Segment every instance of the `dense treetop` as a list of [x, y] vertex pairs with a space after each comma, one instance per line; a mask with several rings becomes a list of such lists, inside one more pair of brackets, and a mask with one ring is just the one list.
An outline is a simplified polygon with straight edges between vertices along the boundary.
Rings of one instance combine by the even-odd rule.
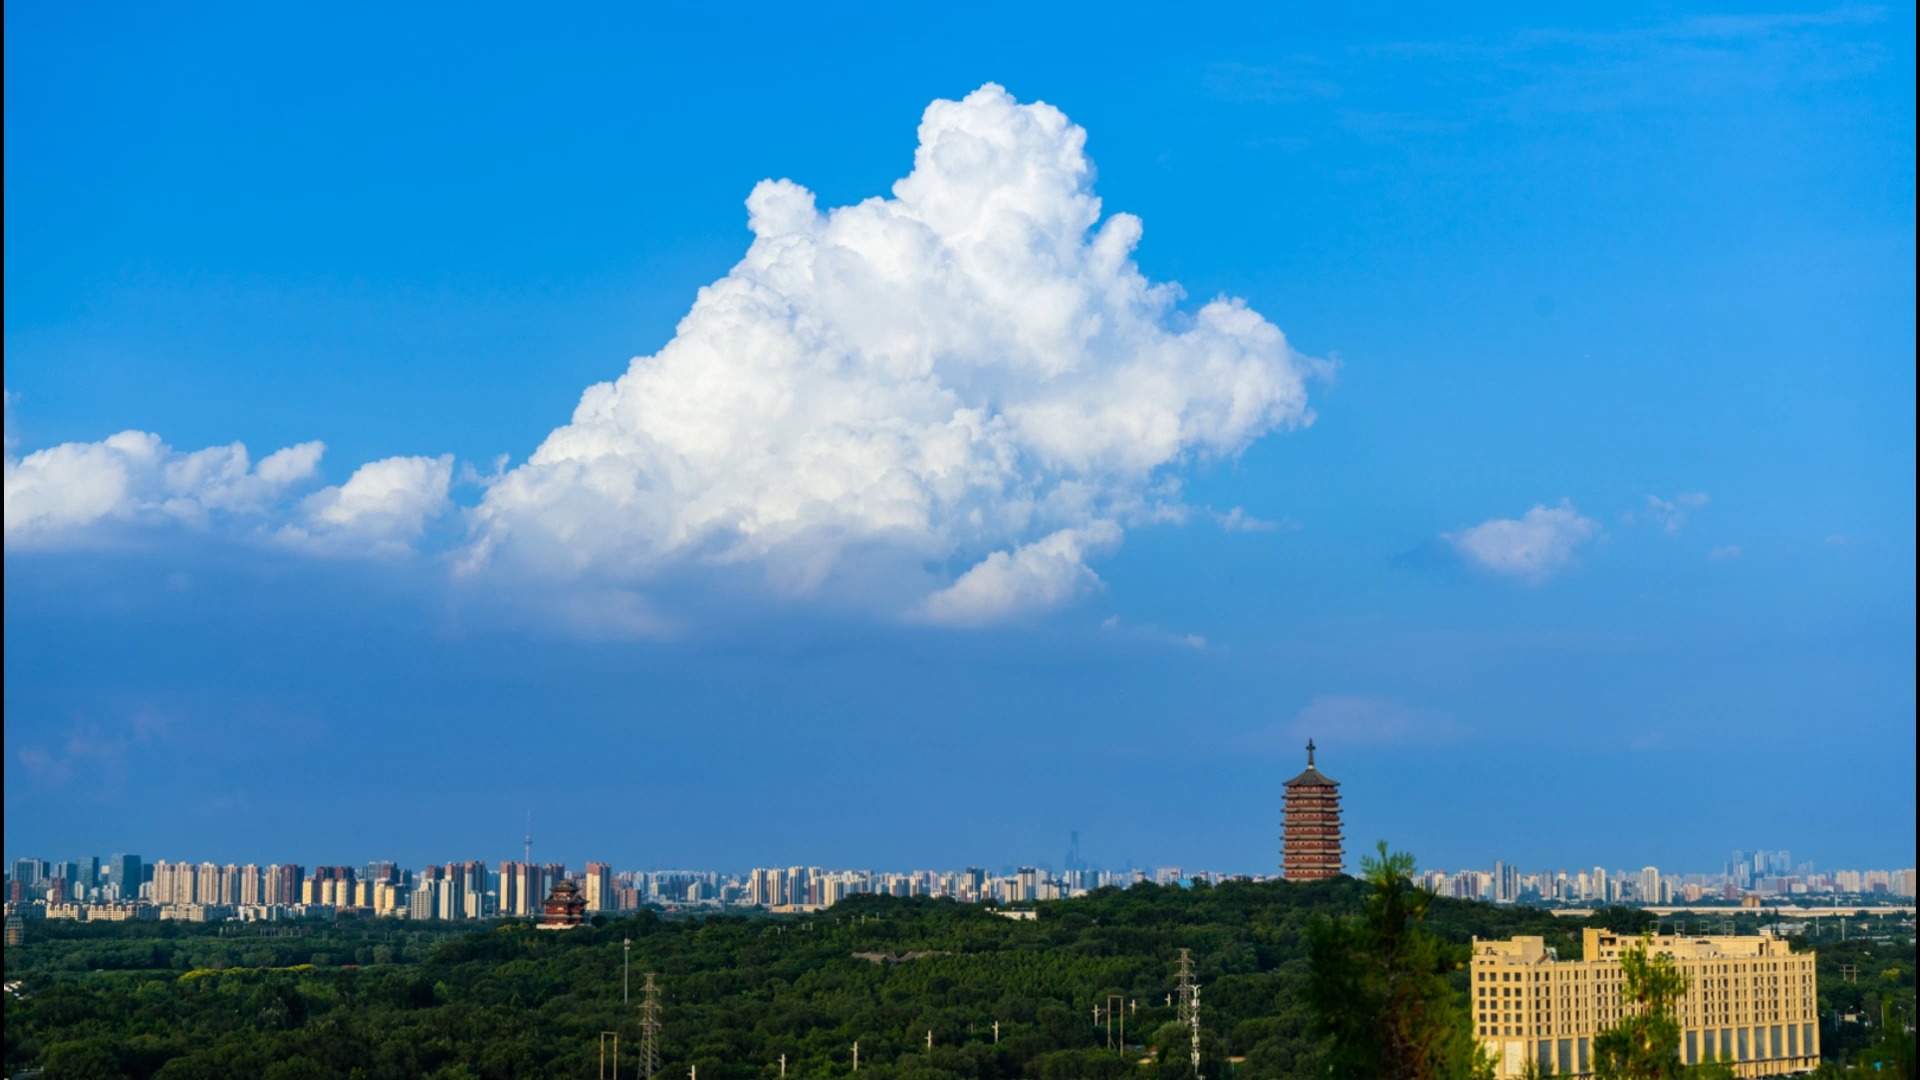
[[[664, 989], [663, 1075], [682, 1076], [695, 1064], [703, 1080], [778, 1076], [781, 1054], [794, 1078], [848, 1074], [852, 1043], [860, 1042], [861, 1072], [883, 1077], [1186, 1077], [1188, 1036], [1171, 1003], [1178, 950], [1191, 949], [1203, 988], [1203, 1066], [1208, 1077], [1282, 1078], [1325, 1074], [1327, 1046], [1307, 1003], [1309, 926], [1317, 919], [1359, 919], [1368, 886], [1348, 878], [1315, 883], [1236, 883], [1188, 889], [1140, 886], [1038, 905], [1039, 919], [1021, 922], [952, 901], [861, 896], [811, 916], [664, 918], [650, 911], [553, 934], [511, 922], [487, 925], [362, 921], [208, 926], [31, 922], [29, 943], [6, 950], [6, 977], [20, 983], [4, 1002], [7, 1071], [38, 1065], [57, 1077], [473, 1078], [596, 1075], [599, 1032], [620, 1032], [625, 1075], [633, 1075], [641, 973], [654, 972]], [[1424, 922], [1440, 941], [1448, 980], [1464, 996], [1466, 945], [1471, 936], [1543, 935], [1563, 958], [1578, 956], [1581, 921], [1539, 911], [1434, 899]], [[1822, 990], [1869, 1007], [1914, 991], [1911, 938], [1898, 947], [1855, 940], [1843, 950], [1861, 972], [1853, 983], [1830, 977], [1823, 943]], [[1108, 1024], [1094, 1014], [1113, 997], [1124, 1002], [1126, 1049], [1109, 1048]], [[1596, 917], [1614, 930], [1640, 930], [1651, 920], [1635, 912], [1608, 911]], [[622, 940], [631, 939], [632, 1002], [622, 1005]], [[897, 961], [855, 954], [929, 954]]]

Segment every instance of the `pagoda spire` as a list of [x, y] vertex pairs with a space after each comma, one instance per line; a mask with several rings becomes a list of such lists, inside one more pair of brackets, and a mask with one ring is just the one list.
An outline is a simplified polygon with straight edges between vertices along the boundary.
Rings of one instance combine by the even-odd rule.
[[1308, 767], [1311, 768], [1315, 767], [1314, 760], [1314, 754], [1316, 747], [1311, 737], [1306, 745], [1306, 749], [1308, 754]]

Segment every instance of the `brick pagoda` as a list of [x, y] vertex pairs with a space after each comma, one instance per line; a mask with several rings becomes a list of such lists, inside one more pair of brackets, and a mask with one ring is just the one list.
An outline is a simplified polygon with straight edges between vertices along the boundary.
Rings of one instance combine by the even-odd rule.
[[1297, 881], [1328, 879], [1342, 874], [1342, 855], [1338, 783], [1318, 770], [1314, 762], [1315, 744], [1310, 740], [1307, 745], [1308, 762], [1305, 770], [1285, 784], [1284, 816], [1282, 846], [1282, 868], [1285, 879]]

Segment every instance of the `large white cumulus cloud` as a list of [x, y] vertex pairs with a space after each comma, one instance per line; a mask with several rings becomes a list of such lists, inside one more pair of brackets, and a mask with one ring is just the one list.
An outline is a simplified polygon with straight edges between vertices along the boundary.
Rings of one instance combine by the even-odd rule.
[[1056, 605], [1099, 584], [1084, 557], [1119, 543], [1122, 526], [1165, 510], [1177, 497], [1176, 469], [1195, 458], [1232, 456], [1269, 431], [1311, 422], [1305, 384], [1315, 365], [1292, 351], [1279, 330], [1239, 300], [1223, 298], [1182, 313], [1177, 286], [1150, 283], [1131, 261], [1142, 223], [1123, 213], [1101, 220], [1083, 131], [1048, 104], [1023, 105], [991, 84], [958, 101], [937, 101], [925, 111], [912, 172], [885, 197], [822, 212], [808, 190], [787, 180], [761, 182], [747, 200], [753, 244], [728, 276], [702, 289], [673, 339], [652, 356], [635, 358], [621, 378], [587, 388], [569, 424], [554, 430], [527, 462], [492, 483], [474, 513], [468, 568], [645, 581], [689, 565], [747, 567], [779, 591], [803, 596], [862, 579], [904, 580], [876, 566], [911, 567], [909, 595], [884, 598], [902, 615], [970, 625]]

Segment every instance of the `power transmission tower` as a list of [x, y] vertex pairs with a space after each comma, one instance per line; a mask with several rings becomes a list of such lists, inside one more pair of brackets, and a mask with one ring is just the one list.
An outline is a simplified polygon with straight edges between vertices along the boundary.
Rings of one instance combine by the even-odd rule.
[[640, 1011], [641, 1043], [639, 1053], [639, 1075], [646, 1080], [653, 1080], [660, 1068], [660, 1060], [658, 1043], [661, 1026], [661, 1007], [659, 997], [659, 990], [654, 973], [644, 973]]
[[1198, 1080], [1203, 1080], [1200, 1071], [1200, 1041], [1199, 986], [1195, 981], [1189, 949], [1180, 949], [1178, 975], [1179, 1020], [1190, 1028], [1190, 1061], [1194, 1077]]

